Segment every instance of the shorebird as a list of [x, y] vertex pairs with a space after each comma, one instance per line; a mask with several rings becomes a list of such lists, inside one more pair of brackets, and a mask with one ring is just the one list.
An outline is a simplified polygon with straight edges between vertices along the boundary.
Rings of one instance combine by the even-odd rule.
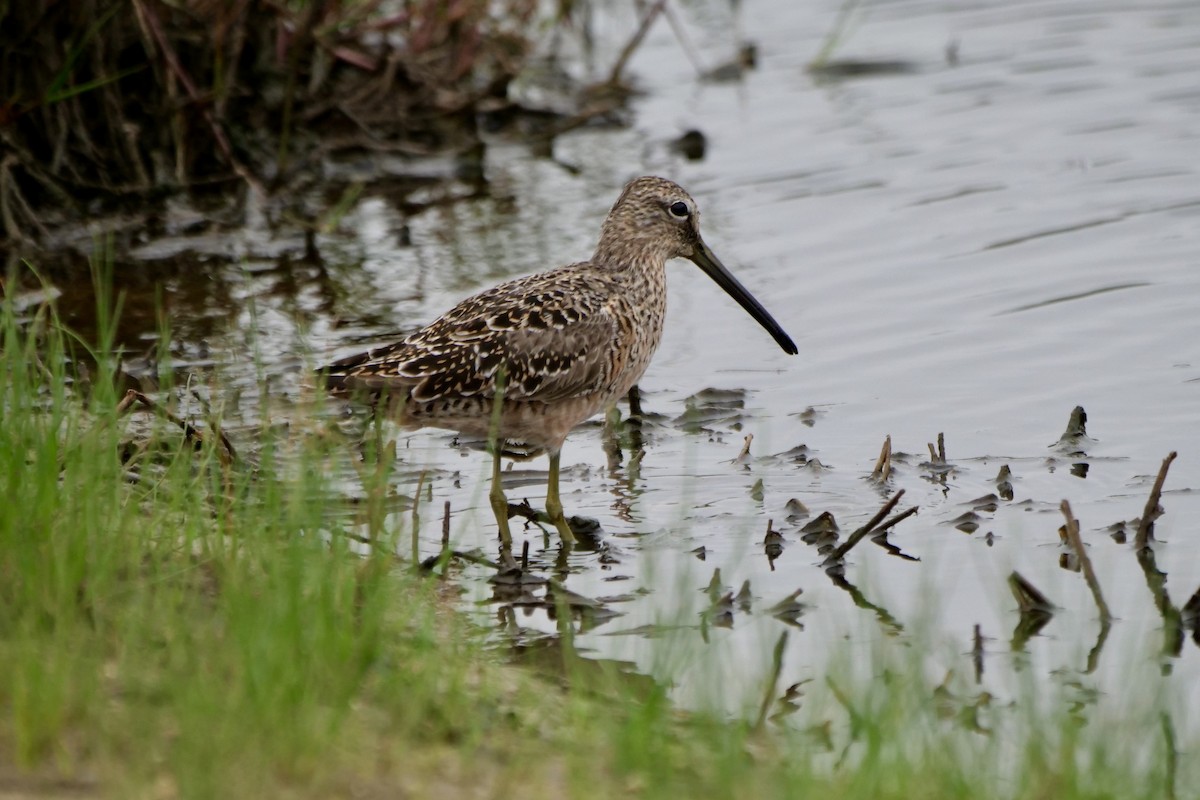
[[524, 458], [546, 453], [550, 459], [545, 512], [567, 545], [576, 539], [565, 517], [559, 494], [560, 451], [569, 432], [583, 421], [614, 404], [642, 377], [661, 339], [666, 306], [666, 262], [677, 257], [693, 261], [765, 328], [787, 354], [797, 354], [797, 346], [765, 309], [722, 264], [701, 238], [696, 203], [678, 184], [659, 177], [640, 177], [627, 184], [602, 225], [599, 242], [590, 260], [509, 281], [469, 297], [424, 328], [395, 343], [340, 360], [322, 369], [329, 388], [388, 395], [388, 407], [403, 427], [437, 427], [487, 439], [493, 460], [490, 500], [505, 548], [511, 547], [508, 506], [501, 482], [501, 458], [519, 447]]

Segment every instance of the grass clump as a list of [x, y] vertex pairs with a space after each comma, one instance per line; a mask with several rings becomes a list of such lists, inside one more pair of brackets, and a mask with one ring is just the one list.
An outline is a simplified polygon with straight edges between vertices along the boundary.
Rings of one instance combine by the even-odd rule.
[[72, 369], [80, 343], [71, 341], [47, 308], [20, 319], [8, 304], [2, 317], [0, 458], [0, 674], [10, 677], [0, 685], [0, 780], [34, 781], [46, 771], [84, 781], [108, 794], [165, 781], [188, 796], [234, 796], [320, 777], [333, 780], [362, 758], [353, 748], [399, 736], [426, 744], [477, 741], [502, 698], [481, 679], [479, 645], [457, 616], [444, 612], [437, 583], [417, 579], [395, 565], [387, 532], [370, 558], [350, 554], [345, 538], [329, 534], [314, 471], [285, 480], [269, 445], [255, 471], [223, 467], [219, 446], [207, 442], [197, 451], [173, 426], [156, 427], [133, 448], [117, 410], [111, 354], [96, 349], [87, 393]]
[[[680, 712], [662, 682], [630, 691], [618, 675], [579, 661], [563, 638], [562, 671], [549, 681], [503, 663], [453, 608], [453, 585], [415, 574], [393, 556], [408, 534], [367, 518], [365, 525], [377, 544], [366, 556], [340, 533], [358, 520], [329, 518], [321, 441], [302, 442], [296, 470], [270, 431], [257, 432], [255, 457], [224, 464], [219, 439], [190, 440], [172, 423], [132, 429], [119, 413], [111, 330], [115, 309], [103, 309], [98, 343], [76, 340], [45, 306], [19, 311], [10, 296], [0, 312], [0, 699], [0, 785], [20, 796], [62, 791], [105, 797], [383, 796], [666, 797], [1059, 798], [1164, 796], [1174, 777], [1157, 743], [1160, 712], [1152, 707], [1129, 716], [1130, 737], [1116, 743], [1086, 724], [1066, 702], [1020, 708], [926, 683], [918, 654], [872, 653], [857, 660], [832, 655], [829, 673], [807, 683], [793, 721], [757, 726], [715, 714]], [[762, 692], [744, 675], [748, 708], [753, 718]]]

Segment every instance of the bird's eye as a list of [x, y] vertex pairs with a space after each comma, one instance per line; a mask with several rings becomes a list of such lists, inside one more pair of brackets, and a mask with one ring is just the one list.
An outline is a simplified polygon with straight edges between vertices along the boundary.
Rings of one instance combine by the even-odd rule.
[[690, 213], [688, 205], [682, 201], [677, 201], [670, 206], [669, 210], [672, 215], [678, 218], [683, 219], [688, 217]]

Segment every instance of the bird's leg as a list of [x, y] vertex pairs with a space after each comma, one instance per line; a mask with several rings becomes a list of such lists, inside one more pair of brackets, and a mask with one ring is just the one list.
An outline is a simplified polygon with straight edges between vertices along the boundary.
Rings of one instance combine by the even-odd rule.
[[509, 525], [508, 502], [503, 491], [501, 473], [501, 454], [503, 450], [503, 440], [497, 440], [492, 443], [493, 457], [492, 482], [489, 497], [490, 502], [498, 523], [502, 542], [502, 548], [506, 551], [510, 551], [512, 542]]
[[635, 384], [628, 391], [627, 396], [631, 418], [636, 418], [640, 422], [643, 417], [643, 413], [641, 403], [640, 390], [639, 386]]
[[569, 545], [575, 544], [576, 538], [565, 518], [559, 492], [560, 451], [556, 449], [549, 452], [549, 473], [547, 489], [546, 507], [547, 515], [558, 531], [563, 543]]
[[501, 459], [505, 446], [505, 441], [500, 432], [503, 412], [503, 404], [507, 374], [507, 366], [502, 364], [498, 368], [494, 378], [495, 384], [495, 392], [492, 403], [490, 427], [488, 440], [493, 457], [492, 482], [489, 497], [490, 503], [497, 520], [502, 541], [501, 554], [501, 562], [511, 561], [511, 552], [512, 542], [509, 524], [508, 502], [503, 490], [501, 474]]

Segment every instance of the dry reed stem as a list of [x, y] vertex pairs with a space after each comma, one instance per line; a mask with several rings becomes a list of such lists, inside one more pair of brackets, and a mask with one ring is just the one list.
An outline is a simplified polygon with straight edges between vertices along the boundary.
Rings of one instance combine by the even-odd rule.
[[946, 464], [946, 454], [944, 440], [944, 433], [940, 432], [937, 436], [937, 445], [936, 450], [933, 443], [927, 443], [927, 447], [929, 451], [932, 464]]
[[448, 549], [450, 537], [450, 523], [451, 501], [447, 499], [444, 504], [444, 511], [442, 529], [442, 538], [441, 542], [443, 550]]
[[976, 684], [980, 683], [984, 672], [984, 657], [985, 653], [984, 642], [980, 624], [975, 624], [973, 631], [972, 658]]
[[844, 543], [835, 549], [825, 560], [824, 565], [831, 565], [844, 559], [845, 554], [876, 528], [879, 524], [894, 507], [905, 493], [905, 489], [900, 489], [884, 504], [868, 523], [853, 532]]
[[1090, 559], [1082, 542], [1079, 531], [1079, 524], [1073, 515], [1068, 501], [1064, 499], [1061, 503], [1060, 508], [1066, 520], [1066, 535], [1068, 542], [1077, 555], [1086, 582], [1092, 594], [1100, 614], [1101, 622], [1105, 624], [1111, 621], [1112, 616], [1104, 598]]
[[183, 86], [190, 100], [199, 108], [204, 119], [212, 131], [215, 140], [222, 153], [236, 173], [244, 180], [249, 187], [261, 195], [265, 195], [265, 189], [235, 155], [224, 129], [213, 115], [210, 105], [203, 101], [194, 83], [180, 62], [156, 15], [144, 5], [143, 0], [132, 0], [139, 19], [148, 29], [167, 62], [169, 68]]
[[460, 559], [467, 562], [488, 567], [494, 570], [499, 571], [504, 568], [501, 564], [477, 553], [457, 550], [451, 550], [448, 557]]
[[[131, 406], [136, 402], [157, 413], [161, 414], [182, 429], [187, 439], [197, 445], [202, 445], [205, 440], [205, 434], [186, 421], [141, 392], [130, 389], [116, 407], [118, 417], [128, 412]], [[212, 429], [221, 445], [217, 452], [223, 466], [228, 467], [236, 460], [236, 452], [231, 442], [215, 423], [211, 423]]]
[[1154, 521], [1160, 510], [1159, 506], [1162, 490], [1169, 467], [1177, 455], [1177, 451], [1171, 451], [1164, 460], [1155, 481], [1140, 520], [1135, 540], [1135, 546], [1138, 551], [1147, 548], [1153, 529]]
[[422, 470], [419, 476], [411, 511], [411, 554], [413, 569], [417, 568], [420, 564], [419, 553], [419, 540], [420, 520], [419, 509], [421, 498], [427, 475], [427, 470]]
[[890, 475], [891, 466], [892, 443], [890, 434], [886, 436], [879, 455], [871, 475], [872, 478], [881, 482], [887, 481]]
[[914, 506], [886, 520], [878, 525], [873, 533], [882, 534], [900, 522], [909, 517], [918, 513], [919, 507]]
[[746, 459], [750, 454], [750, 449], [754, 436], [752, 433], [745, 435], [743, 445], [738, 455], [735, 459], [735, 461], [741, 461]]
[[610, 73], [606, 85], [615, 86], [620, 83], [621, 75], [627, 63], [644, 39], [651, 25], [664, 8], [666, 0], [657, 0], [643, 15], [638, 28], [622, 50]]

